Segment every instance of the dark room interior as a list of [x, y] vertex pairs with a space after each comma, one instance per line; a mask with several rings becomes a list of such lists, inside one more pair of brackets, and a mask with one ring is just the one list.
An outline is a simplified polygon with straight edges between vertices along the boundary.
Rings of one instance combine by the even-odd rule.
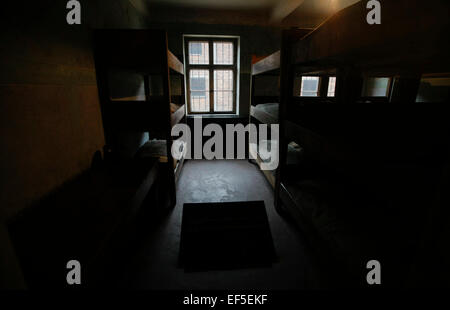
[[26, 2], [6, 1], [0, 12], [0, 174], [0, 289], [122, 289], [183, 292], [176, 302], [182, 305], [185, 295], [195, 304], [191, 291], [256, 290], [269, 296], [272, 291], [295, 292], [299, 290], [449, 288], [450, 269], [450, 59], [450, 1], [298, 0], [46, 0]]

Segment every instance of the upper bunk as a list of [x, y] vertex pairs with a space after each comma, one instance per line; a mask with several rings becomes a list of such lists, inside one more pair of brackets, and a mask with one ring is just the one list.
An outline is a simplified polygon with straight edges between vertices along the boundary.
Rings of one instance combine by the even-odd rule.
[[448, 17], [450, 13], [450, 2], [435, 0], [424, 2], [405, 0], [397, 1], [384, 1], [381, 5], [381, 24], [371, 25], [367, 22], [366, 17], [369, 11], [366, 7], [366, 1], [361, 1], [336, 13], [314, 30], [292, 46], [291, 63], [301, 65], [305, 71], [330, 68], [349, 65], [361, 71], [373, 74], [400, 73], [449, 71], [450, 63], [448, 56], [450, 23]]
[[[264, 57], [252, 57], [252, 92], [250, 110], [250, 115], [261, 123], [268, 124], [277, 124], [278, 122], [279, 99], [278, 90], [278, 79], [280, 72], [280, 51], [276, 51], [276, 52]], [[276, 88], [277, 90], [268, 95], [267, 92], [265, 95], [257, 94], [255, 90], [262, 80], [259, 79], [265, 79], [266, 89]], [[256, 76], [260, 76], [258, 80], [257, 81]]]
[[169, 69], [176, 73], [183, 75], [184, 75], [184, 67], [182, 62], [169, 50], [167, 51], [168, 59], [168, 63]]
[[[258, 120], [259, 122], [267, 124], [278, 124], [279, 104], [279, 81], [281, 60], [282, 50], [279, 50], [271, 54], [263, 57], [253, 57], [252, 62], [252, 100], [250, 108], [250, 115]], [[277, 85], [269, 85], [273, 88], [277, 88], [277, 95], [272, 94], [270, 95], [262, 95], [255, 94], [254, 88], [264, 79], [269, 79], [272, 78], [272, 84], [275, 81]], [[299, 40], [313, 30], [309, 28], [297, 28], [288, 30], [292, 40]], [[276, 80], [273, 79], [274, 76]]]
[[252, 64], [252, 75], [260, 75], [262, 74], [277, 75], [279, 74], [280, 62], [280, 54], [281, 54], [280, 50], [277, 51], [267, 56], [263, 57], [257, 61], [253, 63]]
[[[418, 3], [414, 1], [398, 0], [381, 3], [382, 12], [380, 25], [369, 25], [366, 19], [368, 11], [364, 0], [338, 12], [300, 40], [289, 45], [289, 67], [288, 88], [284, 102], [286, 108], [280, 117], [308, 131], [329, 138], [343, 137], [348, 138], [352, 135], [356, 138], [371, 135], [375, 138], [383, 136], [376, 132], [377, 124], [383, 123], [384, 139], [391, 136], [403, 126], [406, 132], [415, 132], [417, 127], [431, 135], [444, 131], [434, 130], [437, 122], [444, 122], [439, 115], [448, 113], [450, 81], [450, 60], [448, 59], [450, 23], [448, 16], [450, 12], [450, 2], [432, 0], [425, 3]], [[320, 78], [317, 97], [301, 97], [295, 83], [299, 84], [296, 79], [313, 76]], [[326, 87], [328, 83], [321, 81], [334, 77], [335, 87], [333, 97], [328, 97]], [[378, 83], [383, 85], [382, 94], [377, 94]], [[401, 117], [411, 113], [411, 122]], [[443, 96], [429, 96], [435, 90]], [[424, 101], [423, 95], [428, 96]]]
[[[281, 49], [271, 54], [261, 57], [254, 57], [252, 60], [252, 70], [251, 72], [252, 76], [261, 75], [279, 75], [280, 73], [281, 57], [282, 53]], [[293, 28], [289, 30], [289, 36], [292, 41], [296, 41], [301, 39], [313, 31], [313, 28]]]
[[102, 58], [95, 61], [100, 61], [103, 66], [127, 69], [128, 71], [133, 69], [139, 72], [144, 72], [148, 74], [160, 74], [168, 68], [174, 73], [184, 75], [183, 63], [168, 49], [167, 33], [165, 30], [149, 29], [99, 29], [95, 31], [96, 54]]
[[[185, 117], [184, 93], [184, 70], [183, 63], [168, 49], [167, 34], [164, 30], [104, 29], [95, 31], [95, 58], [104, 125], [112, 127], [116, 130], [151, 131], [154, 137], [166, 138], [170, 133], [168, 128], [180, 122]], [[178, 94], [173, 90], [178, 88]], [[175, 82], [179, 86], [173, 86]]]

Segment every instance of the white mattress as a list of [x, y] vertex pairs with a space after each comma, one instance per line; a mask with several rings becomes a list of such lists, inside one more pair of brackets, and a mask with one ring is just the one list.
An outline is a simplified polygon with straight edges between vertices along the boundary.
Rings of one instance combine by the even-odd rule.
[[254, 107], [255, 109], [263, 112], [278, 120], [279, 114], [279, 103], [267, 103], [263, 104], [259, 104]]
[[[160, 140], [154, 139], [148, 141], [143, 145], [141, 147], [138, 152], [137, 151], [136, 157], [141, 158], [158, 158], [163, 162], [167, 162], [167, 145], [166, 140]], [[186, 151], [185, 144], [183, 144], [179, 147], [183, 148], [179, 151], [182, 152], [182, 153]]]

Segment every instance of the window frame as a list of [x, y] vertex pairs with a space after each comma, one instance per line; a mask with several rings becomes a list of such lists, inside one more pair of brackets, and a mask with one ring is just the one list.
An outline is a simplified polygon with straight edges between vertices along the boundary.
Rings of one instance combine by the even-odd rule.
[[[301, 78], [300, 82], [299, 97], [306, 98], [320, 98], [321, 96], [321, 92], [320, 94], [322, 83], [322, 77], [319, 75], [302, 75]], [[317, 89], [315, 92], [316, 95], [314, 96], [302, 96], [303, 82], [303, 78], [316, 78], [318, 79], [317, 84]]]
[[[388, 100], [391, 96], [393, 84], [393, 77], [391, 76], [377, 75], [373, 76], [367, 76], [363, 77], [363, 81], [361, 87], [361, 96], [359, 96], [363, 99], [372, 100]], [[383, 78], [388, 79], [388, 81], [386, 91], [386, 95], [380, 96], [370, 96], [366, 95], [367, 86], [366, 84], [368, 79], [380, 79], [378, 78]]]
[[[327, 79], [327, 83], [325, 95], [326, 98], [336, 98], [336, 90], [337, 80], [337, 76], [328, 76]], [[334, 95], [330, 95], [330, 88], [331, 82], [330, 84], [331, 79], [334, 79], [334, 86], [332, 90], [332, 94]]]
[[[231, 36], [210, 36], [188, 35], [183, 35], [184, 53], [185, 75], [187, 114], [190, 115], [198, 115], [205, 114], [209, 115], [216, 114], [237, 114], [238, 98], [239, 62], [239, 37]], [[192, 111], [191, 106], [190, 73], [191, 70], [209, 70], [209, 112], [198, 112]], [[233, 80], [232, 111], [214, 111], [214, 70], [231, 70], [233, 73]], [[189, 64], [189, 42], [193, 41], [208, 42], [209, 64]], [[229, 42], [233, 43], [233, 65], [219, 64], [214, 64], [214, 53], [213, 46], [214, 42]]]

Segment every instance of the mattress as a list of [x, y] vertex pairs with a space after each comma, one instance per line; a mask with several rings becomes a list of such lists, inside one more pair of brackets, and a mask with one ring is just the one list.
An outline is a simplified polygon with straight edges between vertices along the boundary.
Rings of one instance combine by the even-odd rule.
[[271, 123], [274, 123], [278, 121], [279, 115], [279, 103], [267, 103], [263, 104], [259, 104], [253, 107], [255, 116], [257, 119], [259, 114], [263, 114], [266, 118], [270, 118], [271, 119]]
[[[289, 213], [294, 213], [310, 222], [321, 238], [327, 245], [331, 252], [345, 264], [349, 270], [355, 270], [355, 266], [360, 266], [368, 261], [368, 257], [377, 257], [386, 253], [386, 245], [389, 241], [387, 232], [392, 230], [383, 218], [383, 213], [380, 209], [382, 205], [377, 205], [375, 197], [368, 195], [360, 190], [357, 186], [353, 187], [323, 180], [304, 180], [298, 179], [289, 184], [283, 183], [296, 209], [288, 209]], [[379, 223], [385, 223], [381, 229]]]
[[[135, 156], [140, 159], [147, 158], [159, 158], [159, 162], [168, 162], [167, 153], [167, 145], [166, 140], [160, 140], [154, 139], [148, 141], [143, 145], [141, 147]], [[186, 148], [184, 143], [180, 145], [180, 153], [185, 155]]]
[[[298, 164], [302, 161], [304, 152], [302, 148], [294, 142], [288, 144], [287, 160], [286, 164], [290, 165], [294, 165]], [[258, 147], [257, 143], [250, 143], [250, 153], [253, 158], [258, 158], [258, 160], [264, 163], [269, 163], [271, 158], [265, 159], [261, 158]], [[260, 147], [270, 152], [276, 141], [266, 140], [262, 140], [260, 143]], [[276, 170], [271, 170], [274, 175]]]
[[160, 140], [155, 139], [147, 141], [144, 145], [141, 146], [141, 147], [138, 152], [137, 151], [136, 157], [141, 159], [144, 158], [159, 158], [160, 163], [161, 162], [167, 162], [167, 145], [166, 140]]
[[170, 103], [170, 107], [171, 113], [173, 113], [177, 111], [178, 109], [182, 107], [182, 105], [178, 105], [173, 103]]

